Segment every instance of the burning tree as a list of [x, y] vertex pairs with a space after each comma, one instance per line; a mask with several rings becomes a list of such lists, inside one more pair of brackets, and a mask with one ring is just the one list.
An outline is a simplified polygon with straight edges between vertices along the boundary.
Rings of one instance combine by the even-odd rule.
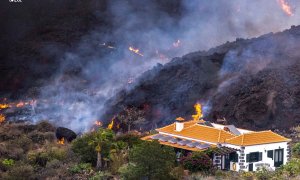
[[95, 150], [97, 153], [97, 163], [96, 167], [99, 171], [102, 167], [102, 156], [101, 154], [102, 150], [102, 146], [111, 142], [114, 138], [114, 134], [112, 130], [108, 129], [99, 128], [98, 131], [92, 132], [94, 133], [93, 138], [93, 139], [89, 141], [89, 145], [94, 146], [95, 146]]
[[135, 107], [126, 107], [128, 108], [124, 108], [123, 112], [119, 114], [118, 114], [117, 118], [121, 121], [120, 122], [127, 125], [127, 130], [128, 132], [131, 131], [131, 127], [136, 124], [139, 124], [145, 121], [145, 113], [144, 111], [139, 109]]

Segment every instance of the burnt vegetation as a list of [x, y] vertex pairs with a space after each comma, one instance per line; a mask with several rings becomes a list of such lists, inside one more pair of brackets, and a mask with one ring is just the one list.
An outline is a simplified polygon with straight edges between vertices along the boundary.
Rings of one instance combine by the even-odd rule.
[[109, 115], [118, 112], [121, 106], [128, 105], [142, 106], [146, 102], [149, 108], [148, 121], [148, 127], [153, 127], [153, 124], [164, 125], [176, 117], [191, 114], [191, 108], [194, 103], [198, 101], [207, 103], [207, 107], [209, 110], [205, 112], [205, 119], [213, 121], [224, 118], [231, 124], [234, 124], [240, 127], [254, 129], [287, 129], [298, 124], [300, 115], [299, 87], [300, 77], [299, 70], [300, 66], [299, 62], [300, 54], [292, 49], [300, 48], [297, 42], [300, 26], [294, 26], [290, 29], [276, 34], [271, 33], [257, 38], [249, 39], [238, 39], [234, 42], [226, 43], [222, 45], [204, 52], [196, 52], [188, 54], [180, 58], [175, 58], [164, 66], [158, 65], [141, 76], [138, 83], [135, 88], [129, 91], [122, 91], [110, 100], [106, 105], [110, 107], [106, 114]]

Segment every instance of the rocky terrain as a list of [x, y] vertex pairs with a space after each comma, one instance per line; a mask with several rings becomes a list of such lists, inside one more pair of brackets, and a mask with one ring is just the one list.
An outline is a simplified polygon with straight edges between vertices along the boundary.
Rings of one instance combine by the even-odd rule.
[[234, 42], [224, 44], [205, 52], [196, 52], [188, 54], [180, 58], [175, 58], [169, 63], [163, 66], [159, 64], [153, 69], [145, 73], [139, 80], [134, 89], [127, 91], [123, 91], [107, 103], [108, 109], [107, 116], [117, 113], [123, 108], [120, 107], [131, 105], [143, 108], [147, 104], [148, 120], [149, 120], [148, 127], [169, 123], [177, 116], [187, 116], [193, 114], [193, 103], [200, 102], [204, 104], [205, 119], [215, 121], [219, 118], [226, 118], [227, 123], [234, 124], [240, 127], [254, 129], [287, 129], [299, 123], [300, 119], [300, 55], [298, 50], [300, 46], [297, 42], [300, 38], [300, 26], [292, 26], [291, 29], [281, 32], [275, 34], [271, 33], [257, 38], [249, 39], [238, 39]]

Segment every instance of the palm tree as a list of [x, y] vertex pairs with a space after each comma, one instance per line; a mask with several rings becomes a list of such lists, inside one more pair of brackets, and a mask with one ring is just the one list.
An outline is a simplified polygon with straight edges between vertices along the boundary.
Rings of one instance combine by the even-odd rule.
[[114, 134], [112, 130], [108, 129], [99, 128], [96, 132], [94, 132], [93, 138], [89, 143], [89, 145], [94, 146], [95, 146], [95, 150], [97, 153], [97, 163], [96, 167], [98, 171], [99, 170], [102, 168], [102, 154], [101, 156], [102, 147], [103, 145], [111, 143], [114, 137]]

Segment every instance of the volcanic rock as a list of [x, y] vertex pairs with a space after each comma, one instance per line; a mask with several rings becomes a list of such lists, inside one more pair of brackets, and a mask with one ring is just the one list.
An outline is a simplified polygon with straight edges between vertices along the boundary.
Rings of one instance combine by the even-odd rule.
[[133, 89], [121, 92], [107, 103], [107, 111], [103, 118], [110, 119], [112, 115], [119, 113], [123, 106], [131, 106], [142, 107], [146, 104], [151, 109], [147, 111], [148, 129], [167, 124], [173, 121], [178, 116], [185, 117], [194, 113], [193, 104], [200, 101], [204, 106], [204, 114], [206, 120], [215, 121], [219, 118], [225, 118], [229, 124], [233, 124], [240, 127], [254, 129], [287, 129], [300, 123], [300, 55], [299, 51], [300, 47], [300, 26], [292, 26], [292, 28], [275, 34], [271, 33], [257, 38], [249, 39], [238, 39], [234, 42], [224, 44], [206, 51], [190, 53], [180, 58], [175, 58], [170, 62], [161, 67], [157, 67], [145, 73]]
[[67, 128], [62, 127], [58, 127], [56, 130], [56, 135], [57, 139], [61, 139], [63, 138], [69, 142], [70, 142], [76, 138], [77, 136], [75, 132]]

